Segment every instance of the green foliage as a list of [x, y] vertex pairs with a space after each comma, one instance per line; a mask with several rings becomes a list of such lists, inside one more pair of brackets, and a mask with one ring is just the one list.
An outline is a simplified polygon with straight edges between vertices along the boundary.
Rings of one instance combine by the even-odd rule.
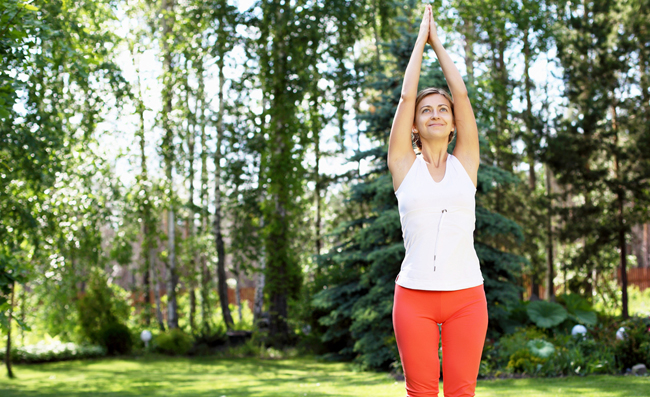
[[512, 371], [516, 373], [520, 373], [535, 374], [542, 366], [545, 360], [535, 355], [528, 349], [519, 350], [511, 356], [507, 366], [507, 369]]
[[589, 326], [594, 326], [597, 322], [597, 316], [589, 302], [578, 294], [562, 294], [557, 297], [557, 301], [565, 306], [570, 318], [577, 323]]
[[646, 317], [633, 317], [628, 320], [620, 323], [625, 330], [623, 339], [617, 341], [614, 347], [617, 367], [621, 372], [637, 364], [644, 364], [650, 368], [650, 318]]
[[195, 339], [178, 328], [159, 333], [153, 340], [154, 350], [165, 354], [174, 355], [184, 355], [188, 353], [192, 347]]
[[127, 354], [131, 352], [133, 345], [133, 338], [128, 327], [123, 324], [113, 322], [103, 325], [100, 331], [101, 344], [106, 350], [108, 355], [114, 355]]
[[[105, 276], [97, 270], [92, 273], [92, 275], [88, 282], [88, 286], [85, 295], [77, 301], [77, 307], [80, 330], [83, 337], [91, 343], [104, 345], [108, 350], [108, 343], [114, 343], [106, 340], [111, 333], [119, 334], [129, 315], [129, 308], [124, 301], [119, 299], [116, 295], [114, 288], [108, 285]], [[116, 350], [111, 350], [110, 353], [114, 351], [122, 352], [119, 343], [124, 343], [126, 348], [127, 341], [115, 342]]]
[[[12, 362], [17, 363], [40, 363], [84, 359], [104, 357], [106, 354], [106, 349], [100, 346], [93, 346], [77, 345], [73, 343], [62, 343], [58, 342], [49, 344], [43, 343], [32, 345], [24, 346], [17, 348], [12, 348], [11, 354]], [[0, 349], [0, 360], [5, 360], [6, 349]]]
[[554, 302], [540, 301], [535, 301], [528, 304], [527, 312], [530, 318], [535, 324], [541, 328], [551, 328], [560, 324], [566, 319], [568, 315], [566, 310], [560, 305]]
[[547, 359], [554, 354], [555, 350], [554, 345], [542, 339], [535, 339], [527, 342], [527, 347], [533, 355], [542, 359]]

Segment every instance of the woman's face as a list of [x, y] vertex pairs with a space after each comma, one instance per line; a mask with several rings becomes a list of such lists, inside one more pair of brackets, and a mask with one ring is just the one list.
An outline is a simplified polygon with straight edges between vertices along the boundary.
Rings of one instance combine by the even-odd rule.
[[454, 119], [451, 108], [451, 104], [447, 98], [439, 94], [432, 94], [422, 99], [416, 109], [414, 126], [420, 135], [421, 140], [434, 140], [443, 139], [447, 141], [450, 134], [455, 129]]

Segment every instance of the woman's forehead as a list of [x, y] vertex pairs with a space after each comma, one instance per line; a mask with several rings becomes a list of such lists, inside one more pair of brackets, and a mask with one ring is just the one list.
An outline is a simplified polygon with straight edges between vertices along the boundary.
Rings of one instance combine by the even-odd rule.
[[441, 105], [451, 106], [450, 102], [446, 97], [441, 94], [431, 94], [422, 99], [419, 105], [420, 108], [427, 106], [437, 107]]

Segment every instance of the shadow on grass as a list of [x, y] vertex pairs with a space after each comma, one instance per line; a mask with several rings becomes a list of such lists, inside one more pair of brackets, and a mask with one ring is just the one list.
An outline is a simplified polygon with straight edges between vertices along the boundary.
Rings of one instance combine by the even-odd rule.
[[[29, 395], [34, 396], [151, 396], [155, 395], [176, 396], [225, 396], [229, 397], [246, 396], [353, 396], [360, 395], [353, 390], [360, 387], [377, 386], [390, 382], [385, 374], [359, 373], [351, 372], [345, 364], [318, 363], [311, 359], [271, 360], [246, 359], [174, 358], [146, 357], [141, 359], [113, 359], [56, 363], [24, 366], [17, 368], [18, 379], [0, 381], [0, 395], [8, 397]], [[330, 386], [320, 388], [321, 384]]]

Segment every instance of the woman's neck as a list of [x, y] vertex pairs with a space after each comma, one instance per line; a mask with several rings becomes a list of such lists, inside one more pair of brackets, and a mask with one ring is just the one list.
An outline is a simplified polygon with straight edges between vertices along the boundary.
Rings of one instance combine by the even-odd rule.
[[446, 162], [448, 154], [447, 151], [447, 145], [437, 144], [432, 144], [428, 145], [423, 142], [423, 146], [421, 151], [424, 162], [434, 165], [435, 168], [439, 168], [443, 164]]

